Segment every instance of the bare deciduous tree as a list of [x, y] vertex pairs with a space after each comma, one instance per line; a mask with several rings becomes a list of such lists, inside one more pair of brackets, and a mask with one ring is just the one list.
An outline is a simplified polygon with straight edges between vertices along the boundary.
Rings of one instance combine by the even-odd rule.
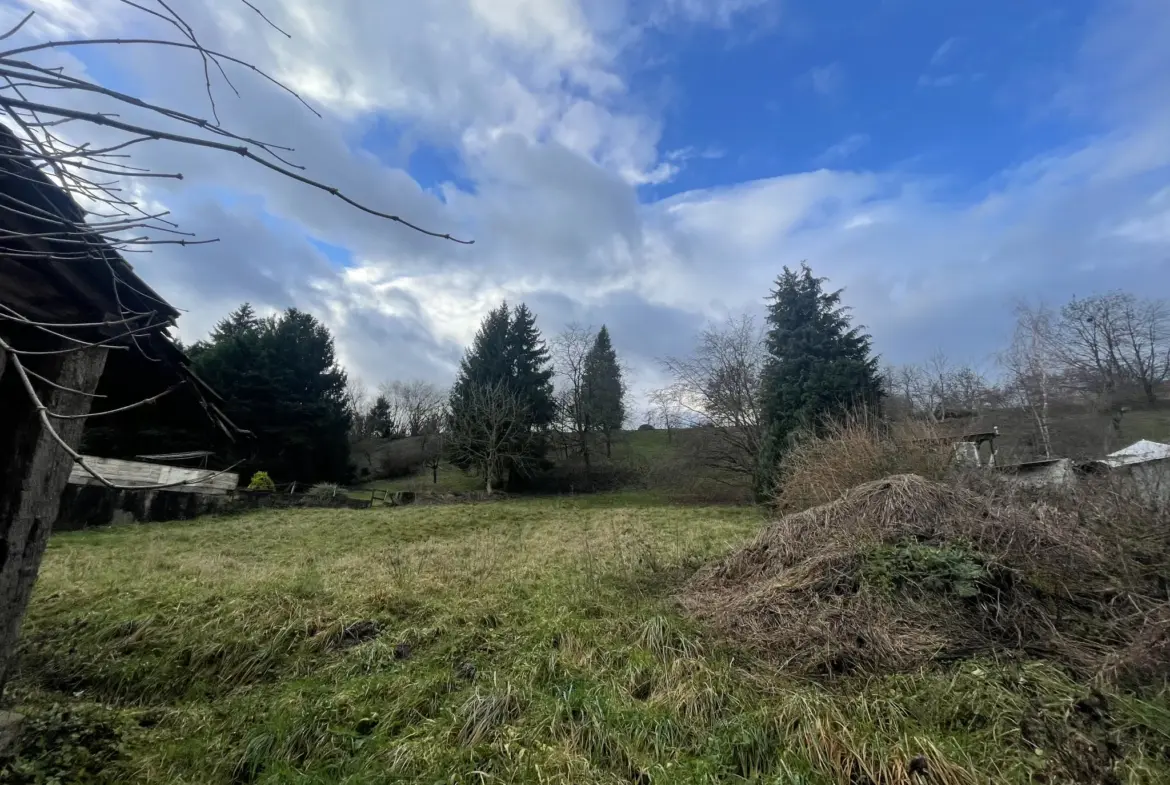
[[1032, 307], [1021, 303], [1016, 309], [1017, 320], [1011, 344], [1000, 356], [1000, 362], [1008, 376], [1008, 392], [1017, 404], [1030, 413], [1037, 430], [1046, 459], [1051, 457], [1050, 408], [1053, 396], [1053, 381], [1056, 369], [1056, 362], [1052, 347], [1054, 323], [1053, 314], [1042, 306]]
[[909, 414], [933, 422], [956, 417], [972, 416], [978, 413], [987, 399], [990, 386], [984, 375], [968, 364], [955, 365], [942, 350], [933, 353], [923, 365], [911, 364], [887, 368], [883, 375], [891, 398], [906, 408]]
[[350, 434], [352, 439], [359, 440], [371, 437], [375, 426], [371, 414], [372, 401], [370, 400], [367, 386], [359, 379], [352, 377], [348, 381], [346, 387], [346, 406], [351, 415]]
[[591, 469], [591, 456], [589, 434], [592, 427], [590, 412], [586, 370], [588, 356], [596, 335], [592, 328], [572, 324], [553, 339], [550, 346], [556, 381], [559, 429], [565, 440], [566, 448], [570, 448], [582, 457], [587, 474]]
[[673, 378], [672, 390], [674, 404], [680, 409], [701, 418], [712, 426], [705, 457], [713, 467], [754, 477], [762, 443], [760, 383], [766, 357], [761, 329], [751, 315], [742, 315], [705, 328], [694, 351], [689, 357], [671, 357], [662, 361], [663, 367]]
[[390, 418], [396, 430], [407, 436], [420, 436], [433, 426], [446, 407], [447, 392], [433, 383], [420, 380], [405, 381], [397, 381], [381, 385], [379, 389], [380, 394], [388, 401], [390, 408]]
[[527, 425], [526, 408], [523, 397], [503, 382], [468, 385], [462, 392], [464, 397], [460, 404], [461, 416], [453, 418], [445, 438], [446, 449], [455, 462], [475, 467], [484, 480], [486, 492], [490, 494], [502, 479], [503, 468], [523, 470], [531, 459], [533, 443], [540, 435]]
[[650, 392], [648, 396], [649, 405], [647, 421], [657, 422], [667, 433], [667, 442], [673, 441], [673, 430], [683, 426], [687, 414], [679, 402], [681, 396], [680, 391], [672, 385]]

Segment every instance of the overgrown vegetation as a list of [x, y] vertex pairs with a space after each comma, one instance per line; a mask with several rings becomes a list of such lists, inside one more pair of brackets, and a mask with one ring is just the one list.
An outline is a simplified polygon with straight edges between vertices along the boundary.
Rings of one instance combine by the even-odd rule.
[[[91, 782], [225, 783], [446, 782], [700, 783], [733, 782], [877, 783], [1094, 782], [1158, 783], [1169, 776], [1170, 702], [1164, 689], [1121, 693], [1104, 682], [1096, 692], [1058, 664], [1037, 658], [963, 660], [892, 674], [810, 683], [679, 615], [673, 599], [697, 568], [757, 531], [761, 522], [752, 508], [648, 506], [630, 495], [594, 495], [569, 502], [553, 499], [391, 510], [271, 511], [236, 518], [62, 534], [53, 539], [28, 618], [13, 697], [34, 723], [2, 775], [31, 782], [78, 781], [84, 764]], [[932, 555], [902, 539], [887, 548], [870, 548], [867, 574], [886, 591], [903, 591], [880, 576], [909, 562], [923, 581], [937, 575], [961, 592], [969, 554], [989, 551], [973, 539], [973, 550]], [[63, 755], [47, 750], [35, 729], [61, 725], [66, 711], [88, 752]]]

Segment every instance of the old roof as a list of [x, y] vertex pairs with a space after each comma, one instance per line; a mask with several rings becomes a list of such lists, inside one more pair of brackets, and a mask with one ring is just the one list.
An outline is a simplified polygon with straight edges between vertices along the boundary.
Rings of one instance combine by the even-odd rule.
[[217, 407], [222, 399], [192, 371], [189, 359], [167, 333], [180, 313], [140, 278], [120, 253], [100, 234], [87, 225], [84, 211], [67, 191], [50, 181], [35, 163], [23, 142], [6, 126], [0, 122], [0, 302], [27, 319], [55, 324], [117, 320], [128, 314], [140, 315], [133, 340], [119, 334], [124, 328], [96, 330], [98, 335], [112, 343], [133, 344], [129, 352], [115, 353], [133, 355], [131, 372], [144, 380], [163, 378], [165, 384], [183, 381], [195, 391], [212, 422], [230, 436], [247, 433], [233, 424]]
[[1123, 449], [1110, 454], [1099, 462], [1113, 468], [1170, 458], [1170, 444], [1163, 443], [1142, 439]]

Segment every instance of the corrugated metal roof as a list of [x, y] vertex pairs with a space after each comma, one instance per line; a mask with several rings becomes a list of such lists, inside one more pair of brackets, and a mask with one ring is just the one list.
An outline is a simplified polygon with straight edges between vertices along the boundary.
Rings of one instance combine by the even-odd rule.
[[1170, 444], [1161, 443], [1142, 439], [1123, 449], [1106, 456], [1101, 462], [1113, 468], [1129, 465], [1170, 458]]

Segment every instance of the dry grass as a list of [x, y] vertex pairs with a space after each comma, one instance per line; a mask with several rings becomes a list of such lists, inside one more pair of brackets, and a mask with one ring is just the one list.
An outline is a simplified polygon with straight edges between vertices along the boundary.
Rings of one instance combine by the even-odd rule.
[[1078, 524], [1074, 514], [1041, 502], [1030, 504], [978, 495], [957, 487], [909, 475], [899, 475], [854, 487], [835, 501], [776, 520], [747, 546], [697, 575], [682, 600], [691, 612], [737, 639], [782, 660], [787, 667], [808, 674], [883, 673], [914, 668], [933, 661], [1011, 653], [1052, 658], [1081, 672], [1091, 669], [1103, 650], [1123, 639], [1105, 610], [1116, 587], [1102, 540]]
[[796, 512], [833, 501], [850, 489], [862, 484], [897, 474], [913, 474], [934, 480], [943, 479], [951, 469], [952, 449], [950, 441], [938, 439], [938, 434], [929, 424], [911, 421], [891, 423], [879, 420], [863, 410], [830, 422], [816, 435], [807, 433], [797, 437], [781, 462], [774, 505], [782, 513]]

